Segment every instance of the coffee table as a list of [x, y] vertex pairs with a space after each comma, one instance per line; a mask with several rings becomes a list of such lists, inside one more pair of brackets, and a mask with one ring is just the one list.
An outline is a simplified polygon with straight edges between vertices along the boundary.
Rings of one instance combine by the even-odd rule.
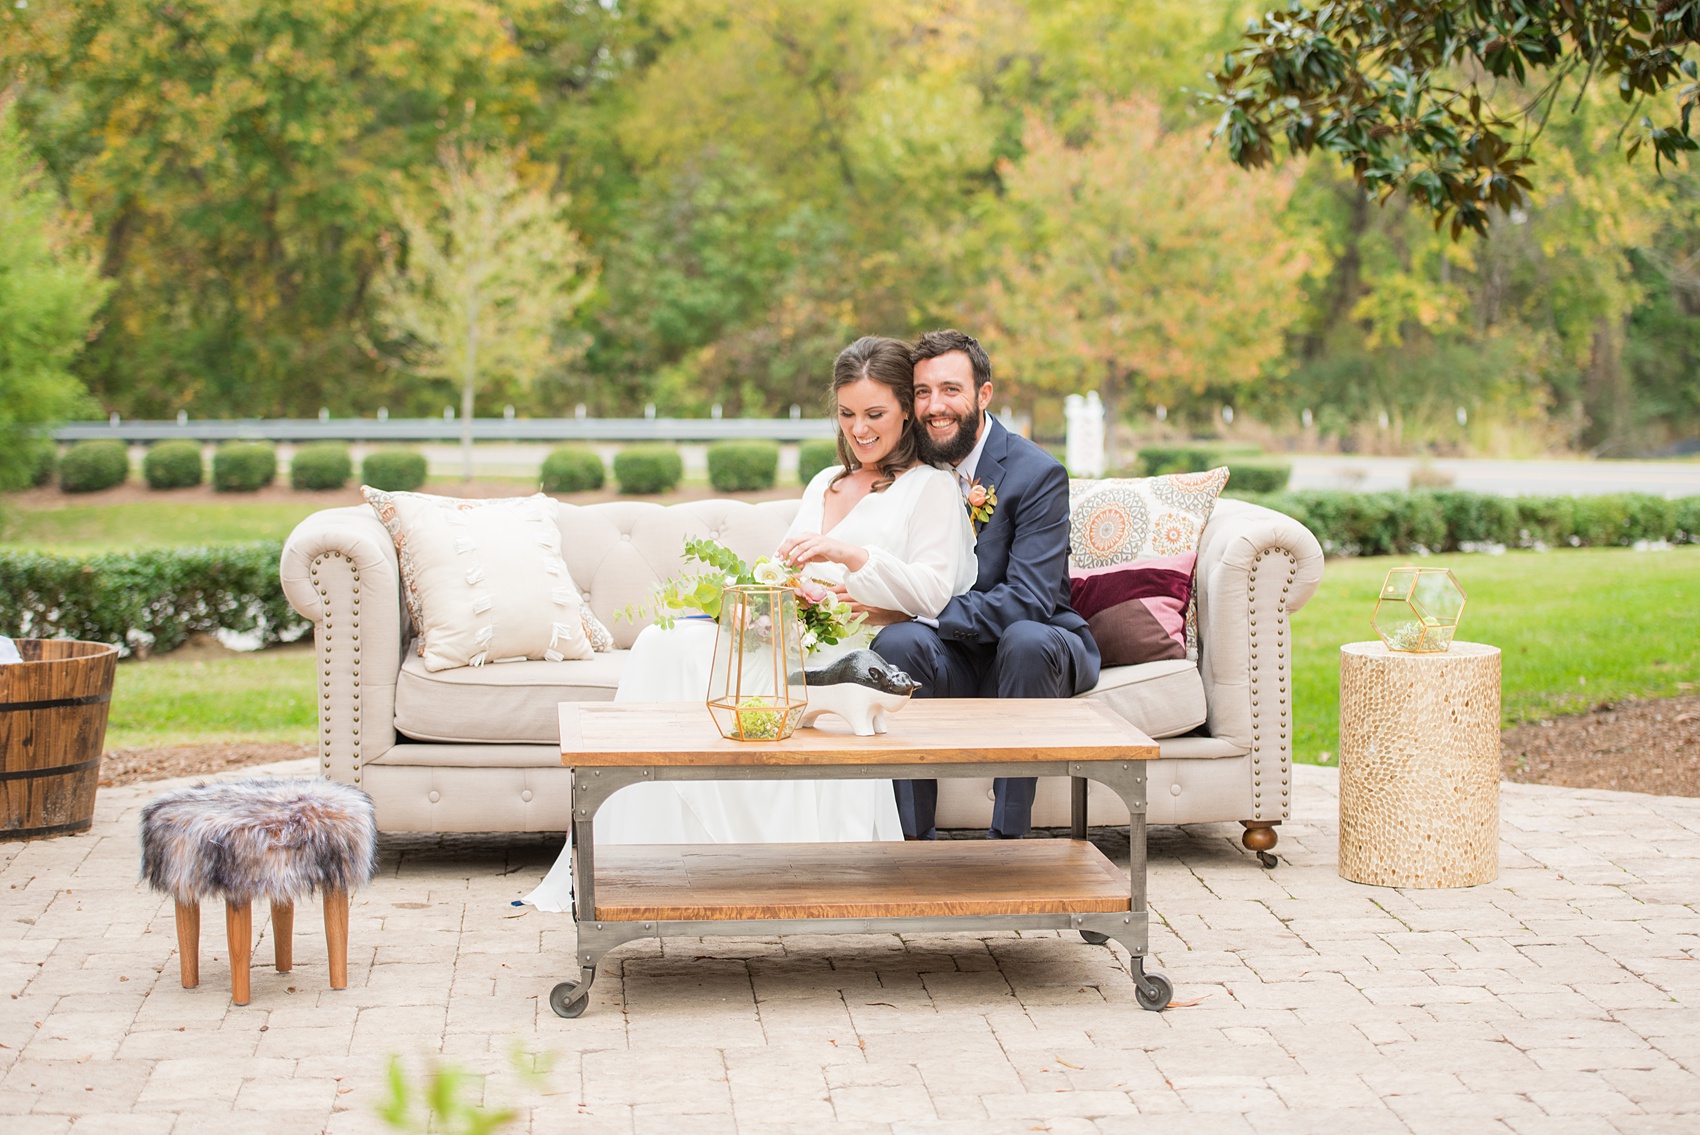
[[[1066, 699], [924, 699], [889, 717], [889, 733], [859, 738], [834, 716], [783, 741], [749, 742], [722, 739], [702, 703], [561, 704], [562, 762], [571, 767], [574, 911], [580, 979], [556, 984], [549, 997], [554, 1012], [569, 1019], [584, 1013], [601, 957], [623, 943], [649, 937], [784, 934], [858, 934], [1071, 928], [1098, 945], [1114, 939], [1129, 950], [1138, 1003], [1154, 1012], [1168, 1006], [1173, 987], [1163, 975], [1143, 969], [1149, 942], [1146, 903], [1146, 761], [1158, 757], [1158, 746], [1102, 704]], [[1073, 778], [1071, 839], [872, 842], [866, 843], [594, 846], [594, 820], [599, 807], [620, 787], [667, 780], [914, 778], [1065, 775]], [[1099, 780], [1120, 796], [1130, 813], [1130, 869], [1124, 874], [1086, 839], [1086, 781]]]

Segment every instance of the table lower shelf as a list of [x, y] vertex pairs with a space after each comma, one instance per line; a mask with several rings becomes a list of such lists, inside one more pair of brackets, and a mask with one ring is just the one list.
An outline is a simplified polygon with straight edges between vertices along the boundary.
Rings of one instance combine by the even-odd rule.
[[727, 845], [599, 845], [595, 852], [595, 919], [607, 921], [699, 921], [785, 919], [882, 918], [1108, 912], [1130, 910], [1129, 878], [1095, 847], [1085, 841], [1048, 839], [1009, 841], [926, 841], [859, 843]]

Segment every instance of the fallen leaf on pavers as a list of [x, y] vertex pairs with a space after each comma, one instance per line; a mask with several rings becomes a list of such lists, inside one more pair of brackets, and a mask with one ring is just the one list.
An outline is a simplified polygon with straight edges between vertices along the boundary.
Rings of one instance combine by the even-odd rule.
[[1078, 1070], [1083, 1070], [1083, 1066], [1076, 1065], [1060, 1058], [1054, 1058], [1057, 1063], [1064, 1065], [1066, 1067]]
[[1211, 995], [1207, 993], [1195, 998], [1188, 1000], [1173, 1000], [1169, 1003], [1168, 1008], [1176, 1008], [1193, 1007], [1198, 1005]]
[[896, 1008], [895, 1004], [884, 1002], [872, 1002], [864, 1004], [870, 1007], [879, 1006]]

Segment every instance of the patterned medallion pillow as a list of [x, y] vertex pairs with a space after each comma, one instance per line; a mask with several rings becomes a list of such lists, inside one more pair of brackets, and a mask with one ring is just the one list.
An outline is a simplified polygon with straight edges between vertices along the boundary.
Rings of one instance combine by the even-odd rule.
[[1075, 609], [1088, 620], [1106, 665], [1122, 665], [1181, 657], [1198, 660], [1194, 577], [1198, 542], [1229, 475], [1225, 467], [1203, 472], [1146, 478], [1070, 481], [1071, 593]]
[[580, 592], [562, 559], [555, 501], [542, 494], [524, 498], [470, 500], [407, 492], [390, 493], [364, 487], [362, 491], [395, 542], [405, 598], [426, 668], [432, 671], [497, 662], [536, 659], [559, 661], [591, 657], [593, 651]]

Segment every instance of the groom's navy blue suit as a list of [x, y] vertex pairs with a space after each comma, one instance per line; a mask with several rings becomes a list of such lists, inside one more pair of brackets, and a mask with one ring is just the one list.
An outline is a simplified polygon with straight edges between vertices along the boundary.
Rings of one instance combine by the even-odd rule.
[[[953, 598], [939, 616], [937, 629], [919, 622], [898, 623], [884, 629], [872, 642], [873, 649], [921, 683], [915, 697], [1068, 697], [1093, 687], [1099, 678], [1100, 655], [1083, 619], [1071, 608], [1068, 578], [1069, 533], [1068, 478], [1063, 466], [1040, 446], [1005, 429], [995, 418], [987, 417], [985, 443], [974, 474], [976, 482], [994, 489], [997, 502], [992, 517], [979, 527], [977, 542], [978, 577], [970, 592]], [[1032, 778], [1001, 778], [996, 781], [991, 837], [1016, 838], [1028, 833], [1036, 781]], [[906, 837], [935, 839], [936, 780], [896, 781], [897, 802]]]

